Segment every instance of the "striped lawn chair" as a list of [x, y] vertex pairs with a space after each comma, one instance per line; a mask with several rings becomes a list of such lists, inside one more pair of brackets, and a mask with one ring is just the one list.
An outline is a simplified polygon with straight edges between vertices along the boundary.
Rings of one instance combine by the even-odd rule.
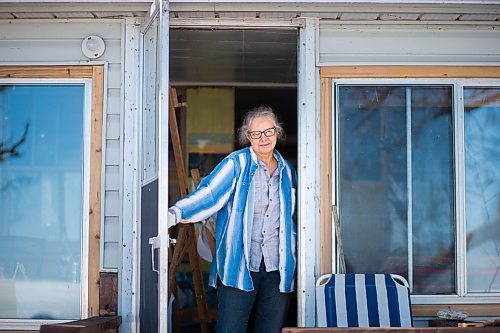
[[316, 284], [317, 327], [412, 327], [411, 303], [408, 283], [403, 277], [393, 274], [328, 274], [320, 277]]

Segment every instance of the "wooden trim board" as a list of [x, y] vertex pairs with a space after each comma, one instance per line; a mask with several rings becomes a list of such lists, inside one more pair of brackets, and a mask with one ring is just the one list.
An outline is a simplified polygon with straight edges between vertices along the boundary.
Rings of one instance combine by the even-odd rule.
[[320, 156], [327, 157], [320, 160], [320, 254], [320, 275], [326, 274], [332, 272], [332, 215], [332, 160], [333, 156], [332, 151], [332, 130], [331, 126], [332, 120], [332, 101], [331, 96], [332, 80], [327, 78], [322, 78], [320, 81], [321, 96], [320, 113], [321, 122], [320, 135]]
[[325, 66], [320, 69], [320, 77], [323, 78], [500, 78], [500, 67], [496, 66]]
[[93, 66], [92, 85], [92, 101], [91, 124], [90, 170], [91, 170], [89, 204], [89, 244], [88, 267], [88, 317], [99, 316], [99, 285], [100, 255], [101, 211], [102, 173], [102, 136], [103, 118], [104, 66]]
[[[485, 78], [500, 79], [500, 66], [326, 66], [320, 68], [320, 85], [321, 89], [320, 96], [321, 138], [320, 185], [320, 215], [321, 219], [320, 228], [320, 274], [332, 273], [332, 190], [332, 164], [334, 160], [332, 141], [333, 130], [332, 125], [332, 110], [333, 106], [332, 93], [333, 79], [354, 78], [440, 78]], [[413, 317], [436, 317], [436, 313], [441, 309], [449, 307], [455, 310], [465, 311], [471, 316], [500, 316], [500, 304], [463, 304], [441, 305], [412, 305]]]
[[94, 67], [104, 67], [102, 66], [91, 66], [85, 65], [83, 66], [0, 66], [0, 78], [93, 78], [94, 72]]
[[103, 117], [104, 85], [104, 65], [98, 65], [94, 66], [86, 65], [81, 66], [0, 66], [0, 78], [46, 78], [50, 79], [79, 78], [92, 78], [92, 84], [91, 137], [90, 158], [90, 182], [89, 205], [89, 241], [88, 270], [88, 317], [99, 316], [99, 281], [100, 259], [100, 241], [102, 186], [102, 135]]
[[471, 317], [496, 317], [500, 316], [500, 304], [462, 304], [434, 305], [427, 305], [413, 304], [412, 307], [412, 313], [414, 317], [437, 317], [437, 312], [440, 310], [449, 308], [458, 311], [462, 311], [467, 313]]

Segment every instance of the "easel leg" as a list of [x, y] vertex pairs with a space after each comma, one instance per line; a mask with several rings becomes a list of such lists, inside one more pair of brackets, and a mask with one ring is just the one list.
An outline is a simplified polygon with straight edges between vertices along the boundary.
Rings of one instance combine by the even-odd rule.
[[[198, 315], [195, 321], [200, 323], [202, 333], [208, 333], [208, 324], [210, 321], [203, 282], [203, 277], [200, 269], [198, 256], [196, 248], [196, 244], [194, 228], [193, 224], [179, 224], [178, 229], [177, 243], [174, 248], [169, 270], [169, 292], [173, 292], [176, 296], [176, 273], [179, 265], [187, 252], [191, 266]], [[182, 153], [175, 111], [175, 107], [180, 106], [177, 100], [177, 96], [175, 88], [170, 88], [169, 110], [170, 126], [170, 131], [181, 195], [182, 197], [186, 196], [188, 191], [187, 180]], [[180, 332], [180, 320], [182, 316], [182, 312], [179, 306], [177, 296], [173, 310], [174, 316], [174, 332]]]

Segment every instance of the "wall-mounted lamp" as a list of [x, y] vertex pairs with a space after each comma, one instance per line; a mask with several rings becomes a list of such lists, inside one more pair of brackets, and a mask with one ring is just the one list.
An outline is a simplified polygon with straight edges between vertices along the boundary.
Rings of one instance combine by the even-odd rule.
[[93, 35], [91, 35], [83, 39], [81, 48], [83, 53], [87, 58], [94, 59], [99, 58], [104, 53], [105, 49], [105, 45], [104, 41], [101, 37]]

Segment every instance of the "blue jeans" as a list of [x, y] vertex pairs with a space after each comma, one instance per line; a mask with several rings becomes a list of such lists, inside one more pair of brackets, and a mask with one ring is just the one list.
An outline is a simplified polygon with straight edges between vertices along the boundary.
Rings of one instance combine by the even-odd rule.
[[279, 288], [280, 276], [278, 271], [266, 272], [264, 264], [262, 262], [259, 272], [250, 272], [254, 286], [254, 290], [249, 292], [226, 286], [219, 282], [217, 295], [218, 297], [218, 317], [216, 328], [216, 333], [247, 333], [247, 329], [250, 317], [253, 308], [255, 306], [254, 333], [280, 333], [285, 322], [290, 301], [291, 293], [280, 293]]

